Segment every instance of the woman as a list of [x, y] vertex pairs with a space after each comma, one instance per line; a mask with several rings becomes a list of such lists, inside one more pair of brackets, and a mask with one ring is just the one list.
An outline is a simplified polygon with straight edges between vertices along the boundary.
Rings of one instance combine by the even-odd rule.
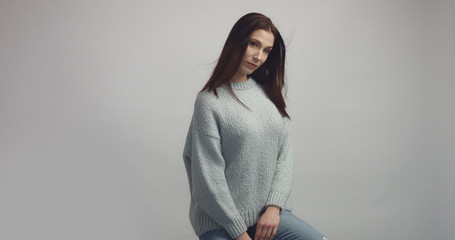
[[296, 217], [289, 211], [290, 207], [288, 200], [291, 190], [293, 178], [293, 157], [291, 140], [288, 130], [289, 116], [285, 109], [286, 105], [282, 93], [284, 85], [285, 47], [282, 37], [269, 18], [259, 13], [250, 13], [239, 19], [230, 32], [218, 62], [208, 82], [198, 94], [195, 102], [194, 111], [186, 141], [183, 156], [191, 191], [190, 220], [194, 230], [201, 240], [248, 239], [262, 240], [281, 239], [303, 239], [307, 240], [324, 239], [322, 235], [302, 220]]

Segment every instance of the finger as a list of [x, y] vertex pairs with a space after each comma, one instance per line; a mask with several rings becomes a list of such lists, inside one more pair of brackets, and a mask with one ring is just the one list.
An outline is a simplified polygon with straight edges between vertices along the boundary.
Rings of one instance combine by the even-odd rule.
[[264, 227], [263, 226], [260, 236], [260, 240], [267, 240], [269, 239], [269, 235], [268, 232], [269, 232], [268, 228]]
[[262, 228], [258, 223], [256, 230], [254, 238], [254, 240], [259, 240], [259, 236], [261, 232]]
[[274, 237], [277, 233], [278, 227], [274, 227], [272, 231], [272, 237]]
[[266, 235], [266, 239], [269, 240], [273, 240], [272, 231], [273, 231], [273, 227], [269, 227], [271, 228], [267, 229]]
[[261, 225], [258, 224], [258, 227], [255, 234], [255, 240], [263, 240], [264, 238], [265, 232], [266, 228], [265, 230]]
[[275, 227], [273, 227], [270, 233], [270, 235], [269, 239], [271, 240], [275, 239], [275, 236], [277, 232], [277, 228]]

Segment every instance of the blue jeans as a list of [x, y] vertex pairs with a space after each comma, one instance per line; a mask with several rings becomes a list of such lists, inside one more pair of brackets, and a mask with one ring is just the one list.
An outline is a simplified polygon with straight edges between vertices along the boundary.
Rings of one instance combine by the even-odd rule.
[[[283, 210], [280, 214], [280, 221], [277, 232], [274, 238], [276, 240], [325, 240], [326, 238], [320, 233], [307, 223], [301, 219], [295, 216], [288, 210]], [[224, 229], [217, 229], [205, 233], [198, 239], [203, 240], [233, 240], [229, 235]], [[247, 232], [250, 237], [254, 240], [254, 235], [256, 231], [256, 225], [248, 228]]]

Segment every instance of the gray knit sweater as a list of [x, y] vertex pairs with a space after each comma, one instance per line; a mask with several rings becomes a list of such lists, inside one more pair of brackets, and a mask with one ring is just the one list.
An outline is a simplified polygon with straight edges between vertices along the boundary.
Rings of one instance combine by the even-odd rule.
[[288, 119], [282, 116], [267, 96], [262, 85], [251, 78], [244, 82], [230, 82], [231, 86], [238, 97], [250, 110], [241, 105], [228, 91], [227, 85], [217, 88], [219, 99], [211, 92], [205, 91], [198, 93], [194, 107], [194, 111], [185, 144], [183, 156], [188, 178], [191, 195], [190, 212], [190, 220], [196, 235], [200, 236], [208, 231], [216, 229], [225, 229], [231, 237], [235, 238], [257, 222], [261, 210], [268, 205], [275, 205], [285, 209], [290, 209], [288, 198], [291, 191], [293, 179], [293, 156], [291, 140], [288, 129]]

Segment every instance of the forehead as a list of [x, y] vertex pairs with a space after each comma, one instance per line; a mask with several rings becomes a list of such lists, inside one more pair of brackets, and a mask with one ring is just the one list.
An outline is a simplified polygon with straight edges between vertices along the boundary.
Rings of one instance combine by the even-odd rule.
[[272, 47], [274, 43], [274, 36], [272, 32], [261, 29], [260, 29], [253, 31], [251, 38], [253, 38], [260, 41], [264, 47]]

